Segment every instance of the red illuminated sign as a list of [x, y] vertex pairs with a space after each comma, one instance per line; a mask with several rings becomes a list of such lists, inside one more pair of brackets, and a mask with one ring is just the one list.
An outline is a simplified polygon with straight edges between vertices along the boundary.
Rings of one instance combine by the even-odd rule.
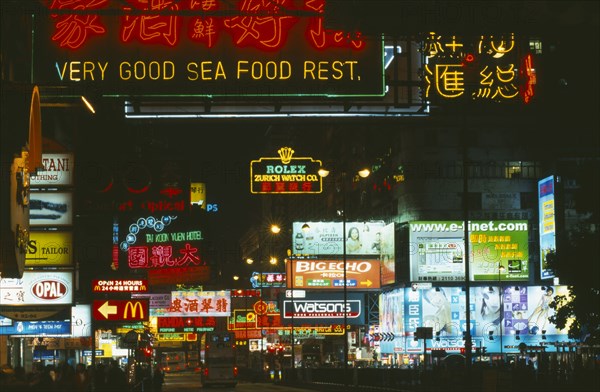
[[148, 290], [148, 283], [146, 279], [116, 279], [112, 280], [92, 280], [92, 286], [93, 292], [111, 292], [115, 293], [120, 292], [134, 293], [147, 292]]
[[207, 266], [194, 266], [190, 267], [177, 267], [166, 269], [152, 269], [148, 270], [148, 283], [153, 286], [158, 285], [168, 285], [190, 283], [200, 283], [207, 282], [210, 278], [210, 268]]
[[94, 300], [92, 306], [92, 312], [94, 320], [103, 321], [144, 321], [148, 320], [149, 312], [148, 300]]
[[33, 63], [35, 83], [102, 86], [105, 93], [137, 95], [154, 94], [245, 96], [267, 95], [272, 96], [384, 96], [382, 40], [378, 39], [364, 39], [360, 33], [327, 28], [323, 17], [326, 0], [279, 0], [275, 2], [248, 0], [233, 1], [215, 0], [209, 2], [164, 0], [160, 1], [132, 0], [125, 2], [111, 2], [107, 0], [56, 1], [51, 2], [49, 16], [36, 21], [36, 36], [48, 38], [36, 40]]

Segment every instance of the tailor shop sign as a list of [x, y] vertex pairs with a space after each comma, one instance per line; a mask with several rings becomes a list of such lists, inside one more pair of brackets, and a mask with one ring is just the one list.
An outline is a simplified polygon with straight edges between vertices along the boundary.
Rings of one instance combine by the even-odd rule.
[[55, 231], [31, 231], [27, 245], [27, 253], [25, 263], [25, 267], [41, 267], [72, 266], [73, 243], [71, 232]]
[[170, 0], [152, 3], [139, 0], [118, 2], [102, 1], [50, 2], [48, 13], [35, 20], [34, 32], [36, 37], [33, 54], [34, 84], [91, 87], [105, 95], [220, 96], [293, 96], [298, 97], [331, 96], [384, 96], [382, 39], [376, 38], [364, 39], [360, 33], [326, 28], [327, 22], [323, 16], [326, 0], [236, 1], [215, 0], [210, 2]]
[[293, 158], [295, 151], [289, 147], [283, 147], [278, 150], [279, 157], [261, 157], [260, 159], [251, 161], [250, 172], [250, 190], [252, 194], [287, 194], [310, 193], [322, 193], [322, 177], [317, 173], [322, 166], [322, 161], [306, 157]]

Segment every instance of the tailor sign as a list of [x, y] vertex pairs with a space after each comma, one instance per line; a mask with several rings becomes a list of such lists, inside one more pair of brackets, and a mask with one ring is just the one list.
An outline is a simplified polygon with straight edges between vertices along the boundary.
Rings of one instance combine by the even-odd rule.
[[147, 321], [149, 316], [149, 310], [148, 301], [141, 299], [132, 300], [94, 300], [92, 306], [92, 313], [94, 320], [101, 321]]
[[25, 267], [63, 267], [72, 265], [73, 246], [72, 233], [63, 231], [31, 231], [29, 237], [27, 244], [27, 255], [25, 261]]
[[55, 1], [50, 3], [48, 12], [35, 19], [34, 32], [36, 38], [33, 53], [33, 81], [45, 85], [89, 88], [109, 96], [171, 96], [252, 97], [261, 96], [322, 97], [351, 96], [380, 97], [384, 95], [383, 44], [381, 37], [364, 38], [359, 32], [349, 32], [327, 28], [323, 15], [326, 0], [236, 1], [215, 0], [210, 2], [198, 1], [173, 1], [85, 2]]
[[295, 152], [291, 147], [283, 147], [278, 150], [279, 157], [261, 157], [260, 159], [251, 161], [250, 172], [250, 191], [254, 194], [287, 194], [310, 193], [322, 193], [322, 177], [317, 173], [322, 166], [322, 161], [306, 157], [292, 157]]

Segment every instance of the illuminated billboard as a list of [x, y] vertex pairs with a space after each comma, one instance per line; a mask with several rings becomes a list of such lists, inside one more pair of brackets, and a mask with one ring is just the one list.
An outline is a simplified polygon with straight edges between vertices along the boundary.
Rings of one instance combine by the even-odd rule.
[[341, 323], [345, 320], [347, 324], [356, 325], [362, 325], [365, 321], [365, 310], [364, 295], [359, 293], [347, 293], [346, 297], [340, 292], [332, 292], [322, 293], [314, 292], [307, 292], [304, 298], [282, 298], [282, 305], [281, 313], [282, 321], [287, 325], [301, 325], [305, 324], [310, 325], [319, 325], [337, 323]]
[[423, 349], [422, 341], [415, 341], [414, 336], [419, 327], [432, 327], [433, 337], [427, 341], [427, 350], [444, 350], [448, 353], [457, 352], [464, 348], [463, 332], [467, 330], [466, 314], [467, 308], [471, 315], [471, 333], [475, 347], [486, 347], [488, 352], [519, 352], [518, 343], [525, 343], [529, 346], [544, 346], [547, 351], [556, 351], [557, 347], [546, 344], [552, 341], [568, 341], [568, 329], [570, 322], [564, 329], [559, 329], [548, 320], [555, 312], [548, 305], [556, 295], [568, 295], [568, 286], [479, 286], [470, 288], [470, 305], [466, 305], [466, 293], [463, 287], [434, 287], [426, 289], [401, 288], [382, 293], [379, 299], [379, 329], [382, 334], [393, 335], [393, 340], [380, 342], [381, 353], [422, 353]]
[[25, 271], [21, 279], [9, 278], [0, 278], [0, 307], [9, 306], [38, 305], [71, 305], [73, 302], [73, 273], [69, 271]]
[[[529, 281], [529, 272], [528, 222], [524, 220], [511, 221], [503, 220], [501, 221], [468, 221], [470, 275], [470, 281]], [[410, 281], [444, 282], [465, 280], [464, 253], [464, 227], [462, 221], [415, 221], [409, 223], [410, 261]]]
[[[343, 290], [344, 288], [355, 291], [360, 290], [376, 289], [380, 288], [380, 260], [355, 259], [343, 261], [344, 260], [311, 259], [301, 260], [291, 259], [286, 263], [287, 275], [291, 277], [287, 284], [287, 288], [328, 289]], [[344, 286], [344, 277], [347, 283]]]
[[292, 157], [295, 152], [291, 147], [283, 147], [278, 150], [279, 157], [261, 157], [260, 159], [251, 161], [250, 166], [250, 191], [254, 194], [287, 194], [310, 193], [322, 193], [322, 178], [318, 173], [322, 166], [322, 161], [307, 157]]
[[364, 37], [358, 32], [350, 32], [326, 28], [323, 11], [326, 1], [286, 0], [274, 2], [262, 2], [213, 0], [209, 2], [193, 1], [163, 1], [150, 3], [145, 1], [113, 2], [50, 2], [48, 12], [35, 19], [34, 29], [36, 38], [32, 54], [34, 84], [79, 87], [84, 91], [98, 91], [107, 96], [149, 96], [158, 97], [175, 96], [234, 97], [279, 96], [307, 97], [366, 96], [380, 97], [384, 95], [383, 52], [383, 37]]
[[171, 317], [177, 316], [186, 317], [205, 317], [209, 316], [216, 317], [228, 317], [231, 313], [231, 306], [230, 291], [226, 290], [220, 291], [202, 291], [191, 290], [187, 291], [171, 291], [171, 304], [164, 314], [164, 316]]
[[27, 245], [27, 255], [25, 261], [25, 267], [60, 266], [71, 266], [73, 262], [73, 246], [72, 233], [63, 231], [31, 231]]
[[538, 181], [539, 226], [540, 256], [540, 279], [550, 279], [554, 277], [554, 271], [548, 266], [547, 255], [551, 252], [556, 252], [556, 226], [555, 183], [555, 176], [550, 176]]
[[42, 158], [43, 169], [38, 171], [34, 174], [30, 175], [30, 187], [45, 186], [72, 186], [74, 183], [74, 155], [70, 153], [65, 154], [55, 153], [43, 153]]
[[293, 250], [294, 255], [318, 255], [331, 256], [335, 255], [342, 256], [344, 252], [344, 240], [346, 244], [346, 255], [351, 257], [360, 256], [373, 256], [378, 259], [382, 253], [382, 242], [386, 236], [388, 243], [385, 248], [391, 252], [393, 237], [389, 238], [391, 233], [389, 228], [384, 231], [385, 223], [381, 220], [371, 222], [346, 222], [346, 234], [343, 229], [343, 222], [293, 222], [292, 231]]

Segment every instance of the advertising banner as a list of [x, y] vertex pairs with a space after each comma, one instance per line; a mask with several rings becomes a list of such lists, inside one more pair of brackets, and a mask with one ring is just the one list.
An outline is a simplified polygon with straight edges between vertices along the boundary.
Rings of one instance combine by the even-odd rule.
[[343, 323], [345, 318], [347, 324], [356, 325], [364, 324], [365, 320], [364, 303], [364, 294], [356, 293], [348, 293], [344, 299], [344, 293], [336, 292], [328, 293], [307, 292], [305, 298], [298, 299], [292, 298], [282, 298], [283, 305], [281, 314], [282, 320], [286, 325], [321, 325], [326, 325]]
[[293, 229], [292, 237], [293, 245], [293, 253], [296, 255], [328, 255], [326, 256], [338, 255], [342, 256], [344, 253], [344, 241], [346, 241], [346, 255], [350, 257], [357, 256], [380, 256], [382, 251], [382, 242], [384, 239], [381, 234], [385, 224], [382, 220], [376, 222], [346, 222], [346, 233], [343, 232], [343, 222], [293, 222]]
[[73, 201], [71, 192], [52, 192], [30, 191], [30, 213], [29, 220], [30, 226], [67, 226], [73, 224]]
[[71, 305], [73, 302], [73, 272], [47, 271], [25, 271], [21, 279], [4, 278], [0, 279], [0, 306], [45, 305], [61, 305], [66, 304]]
[[29, 240], [27, 244], [27, 254], [25, 260], [25, 267], [45, 267], [52, 266], [61, 267], [73, 265], [73, 247], [72, 232], [60, 231], [30, 231]]
[[[361, 291], [380, 288], [380, 260], [361, 260], [355, 259], [343, 261], [344, 260], [334, 260], [312, 259], [302, 260], [290, 259], [286, 265], [287, 273], [290, 279], [286, 285], [291, 288], [326, 289], [343, 290], [345, 285], [346, 290]], [[346, 283], [344, 286], [344, 277], [346, 278]], [[346, 272], [344, 276], [344, 267]]]
[[525, 343], [531, 346], [544, 346], [547, 351], [556, 351], [556, 346], [551, 346], [546, 343], [552, 341], [562, 342], [569, 341], [567, 327], [561, 330], [548, 320], [555, 313], [549, 304], [557, 294], [568, 296], [567, 286], [479, 286], [470, 288], [471, 303], [466, 306], [466, 294], [462, 287], [443, 287], [424, 289], [400, 288], [381, 294], [379, 300], [380, 305], [379, 312], [380, 332], [394, 335], [392, 340], [380, 341], [381, 353], [408, 352], [422, 352], [423, 348], [422, 341], [415, 341], [414, 336], [418, 328], [432, 327], [433, 337], [426, 342], [428, 348], [459, 352], [464, 346], [463, 334], [466, 329], [466, 309], [471, 313], [471, 334], [475, 347], [486, 347], [488, 352], [519, 352], [518, 343]]
[[[528, 222], [524, 220], [514, 221], [469, 221], [468, 226], [470, 261], [470, 281], [529, 281], [529, 263]], [[464, 258], [464, 227], [462, 221], [417, 221], [409, 223], [410, 261], [410, 281], [431, 281], [435, 282], [464, 281], [465, 277]]]
[[198, 333], [215, 330], [216, 325], [216, 321], [215, 317], [157, 317], [157, 331], [160, 333]]
[[44, 153], [42, 156], [43, 169], [37, 171], [35, 175], [30, 175], [30, 186], [34, 188], [40, 186], [72, 186], [74, 177], [74, 155], [70, 153]]
[[549, 268], [547, 257], [548, 253], [556, 251], [556, 226], [555, 203], [555, 176], [550, 176], [538, 181], [539, 226], [540, 256], [540, 275], [541, 279], [549, 279], [554, 278], [554, 271]]

